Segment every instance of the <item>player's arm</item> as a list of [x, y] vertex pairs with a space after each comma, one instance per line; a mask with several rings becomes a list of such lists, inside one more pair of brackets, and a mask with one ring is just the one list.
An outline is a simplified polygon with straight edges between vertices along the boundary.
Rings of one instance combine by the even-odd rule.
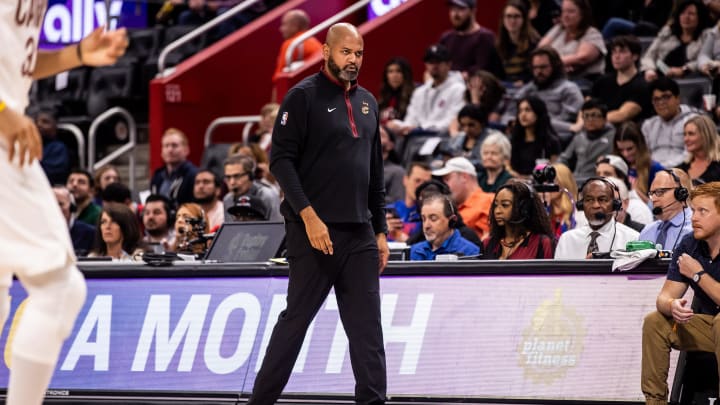
[[32, 76], [35, 80], [55, 75], [61, 72], [85, 65], [90, 66], [104, 66], [113, 64], [124, 54], [128, 44], [127, 32], [125, 28], [106, 32], [104, 27], [99, 27], [76, 44], [53, 51], [38, 51], [37, 60]]

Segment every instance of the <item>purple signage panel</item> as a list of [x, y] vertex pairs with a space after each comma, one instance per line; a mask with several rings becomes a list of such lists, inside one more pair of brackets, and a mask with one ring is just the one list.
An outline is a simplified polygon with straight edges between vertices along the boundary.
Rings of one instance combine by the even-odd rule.
[[[120, 27], [137, 28], [143, 28], [147, 26], [147, 3], [143, 1], [113, 0], [49, 0], [40, 36], [40, 46], [44, 48], [51, 48], [70, 43], [76, 43], [99, 26], [107, 24], [109, 29], [115, 29]], [[108, 25], [108, 16], [110, 21]]]
[[393, 9], [408, 1], [409, 0], [371, 0], [368, 6], [368, 21], [383, 15], [387, 13]]
[[[652, 310], [665, 277], [587, 276], [388, 276], [382, 278], [382, 313], [388, 365], [388, 392], [392, 395], [423, 395], [642, 401], [640, 387], [641, 326], [644, 316]], [[250, 391], [277, 316], [285, 307], [286, 278], [240, 278], [134, 279], [88, 279], [89, 296], [72, 334], [64, 346], [51, 387], [58, 389], [205, 391]], [[309, 330], [286, 392], [305, 393], [353, 393], [353, 383], [347, 341], [337, 313], [337, 304], [331, 294]], [[8, 336], [16, 323], [15, 312], [26, 296], [18, 284], [11, 289], [13, 312], [0, 338], [0, 347], [5, 347], [5, 361], [0, 363], [0, 381], [7, 382]]]

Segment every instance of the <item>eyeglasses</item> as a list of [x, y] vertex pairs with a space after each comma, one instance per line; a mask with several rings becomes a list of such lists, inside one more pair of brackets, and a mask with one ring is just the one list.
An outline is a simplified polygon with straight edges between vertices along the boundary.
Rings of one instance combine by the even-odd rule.
[[672, 94], [663, 94], [663, 95], [656, 97], [652, 97], [652, 102], [653, 104], [657, 104], [661, 102], [666, 102], [670, 100], [670, 99], [675, 96]]
[[249, 175], [248, 171], [243, 173], [234, 174], [228, 175], [224, 175], [224, 179], [227, 181], [232, 180], [238, 180], [247, 175]]
[[604, 118], [602, 114], [600, 113], [585, 113], [584, 112], [583, 117], [585, 120], [596, 119], [600, 119]]
[[672, 188], [659, 188], [657, 189], [648, 191], [648, 197], [652, 197], [653, 195], [659, 198], [663, 196], [667, 191], [672, 190], [674, 189]]

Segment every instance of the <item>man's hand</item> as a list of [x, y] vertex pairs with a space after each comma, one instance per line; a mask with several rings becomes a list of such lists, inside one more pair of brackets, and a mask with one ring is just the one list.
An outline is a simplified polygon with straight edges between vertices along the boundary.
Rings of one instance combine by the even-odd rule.
[[32, 119], [15, 111], [7, 106], [0, 114], [0, 136], [4, 137], [7, 143], [9, 161], [12, 163], [16, 155], [19, 157], [19, 164], [21, 167], [34, 161], [42, 157], [42, 142], [37, 127]]
[[702, 265], [695, 259], [690, 256], [686, 253], [684, 253], [678, 257], [677, 262], [680, 273], [684, 276], [688, 278], [692, 279], [693, 275], [698, 272], [703, 270]]
[[333, 255], [333, 245], [329, 235], [328, 227], [324, 223], [317, 215], [312, 207], [309, 206], [300, 211], [300, 215], [305, 225], [307, 235], [312, 247], [323, 252], [325, 254]]
[[388, 228], [390, 234], [395, 241], [400, 242], [404, 242], [408, 239], [408, 235], [403, 232], [403, 224], [402, 220], [394, 216], [390, 213], [386, 213], [386, 221]]
[[658, 77], [657, 72], [654, 70], [648, 70], [646, 71], [645, 71], [644, 75], [646, 82], [651, 82], [657, 79]]
[[693, 315], [692, 309], [686, 307], [687, 301], [686, 299], [675, 299], [671, 301], [670, 307], [672, 316], [675, 321], [682, 324], [689, 322]]
[[89, 66], [105, 66], [114, 64], [124, 53], [129, 43], [126, 30], [125, 28], [106, 32], [105, 27], [101, 26], [96, 29], [86, 37], [77, 45], [81, 47], [82, 63]]
[[388, 247], [386, 235], [382, 233], [378, 233], [376, 237], [378, 247], [379, 257], [379, 274], [382, 274], [388, 262], [390, 253]]

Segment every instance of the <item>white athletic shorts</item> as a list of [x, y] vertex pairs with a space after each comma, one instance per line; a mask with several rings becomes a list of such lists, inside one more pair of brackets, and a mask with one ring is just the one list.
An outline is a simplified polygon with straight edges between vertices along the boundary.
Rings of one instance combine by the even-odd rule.
[[73, 266], [76, 260], [67, 224], [47, 178], [38, 161], [25, 165], [21, 168], [15, 163], [9, 163], [5, 144], [0, 141], [0, 286], [7, 287], [11, 284], [12, 274], [34, 276]]

